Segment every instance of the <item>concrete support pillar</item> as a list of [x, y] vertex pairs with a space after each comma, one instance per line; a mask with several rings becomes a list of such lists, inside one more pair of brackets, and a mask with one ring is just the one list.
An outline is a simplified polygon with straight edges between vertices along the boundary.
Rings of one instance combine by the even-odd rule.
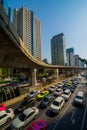
[[54, 69], [54, 77], [57, 79], [59, 79], [59, 69]]
[[78, 69], [76, 67], [76, 74], [78, 77]]
[[32, 69], [32, 86], [36, 86], [36, 69]]

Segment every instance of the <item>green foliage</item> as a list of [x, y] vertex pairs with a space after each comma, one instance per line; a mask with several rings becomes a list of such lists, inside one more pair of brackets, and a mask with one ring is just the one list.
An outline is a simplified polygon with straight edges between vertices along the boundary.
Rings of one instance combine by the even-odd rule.
[[38, 76], [36, 77], [47, 77], [48, 75], [48, 73], [42, 73], [44, 74], [40, 73], [36, 75]]
[[2, 75], [2, 68], [0, 68], [0, 78]]
[[10, 75], [10, 69], [8, 68], [2, 68], [2, 76], [7, 77], [11, 76]]
[[0, 84], [9, 83], [11, 83], [11, 80], [7, 80], [7, 81], [2, 80], [1, 79]]

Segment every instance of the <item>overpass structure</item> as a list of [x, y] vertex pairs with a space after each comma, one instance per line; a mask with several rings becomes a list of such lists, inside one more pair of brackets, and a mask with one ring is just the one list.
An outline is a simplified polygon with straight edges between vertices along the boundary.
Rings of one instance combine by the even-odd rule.
[[72, 67], [66, 66], [50, 65], [43, 63], [43, 62], [38, 60], [31, 55], [31, 54], [27, 49], [24, 43], [20, 37], [18, 35], [16, 31], [14, 26], [9, 19], [4, 9], [0, 3], [0, 67], [18, 68], [23, 68], [30, 69], [31, 71], [31, 77], [30, 75], [32, 81], [32, 85], [35, 85], [36, 81], [36, 69], [40, 68], [45, 69], [53, 69], [55, 71], [55, 75], [58, 79], [58, 74], [59, 70], [61, 70], [65, 73], [67, 73], [69, 71], [73, 73], [79, 72], [83, 70], [86, 70], [87, 68], [74, 66], [73, 67], [71, 66]]

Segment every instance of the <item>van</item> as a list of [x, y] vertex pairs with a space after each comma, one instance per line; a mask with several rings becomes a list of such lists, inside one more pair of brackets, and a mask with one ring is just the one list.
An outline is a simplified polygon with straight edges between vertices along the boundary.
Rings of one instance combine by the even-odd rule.
[[59, 96], [61, 97], [57, 97], [50, 106], [50, 111], [51, 111], [56, 114], [60, 112], [60, 111], [63, 107], [65, 103], [65, 99], [64, 101], [63, 97]]
[[79, 91], [76, 96], [74, 100], [74, 103], [78, 105], [84, 105], [85, 101], [84, 98], [84, 93], [80, 91]]

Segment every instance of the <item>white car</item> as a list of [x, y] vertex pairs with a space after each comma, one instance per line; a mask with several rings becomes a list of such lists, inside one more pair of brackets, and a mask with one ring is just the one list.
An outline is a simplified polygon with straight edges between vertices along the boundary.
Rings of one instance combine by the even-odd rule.
[[56, 85], [61, 88], [62, 86], [63, 88], [64, 83], [62, 82], [60, 82]]
[[56, 87], [57, 86], [52, 86], [48, 88], [48, 91], [51, 93], [55, 91]]
[[58, 96], [62, 94], [63, 92], [64, 91], [60, 88], [58, 89], [54, 92], [54, 96]]
[[68, 89], [67, 89], [63, 92], [62, 96], [65, 100], [66, 101], [70, 98], [71, 94], [71, 91]]
[[38, 93], [39, 93], [41, 92], [37, 90], [33, 90], [26, 96], [30, 98], [31, 97], [36, 97]]
[[80, 91], [79, 91], [76, 96], [74, 100], [74, 103], [80, 105], [84, 105], [85, 101], [84, 98], [84, 93]]
[[12, 119], [14, 118], [14, 112], [12, 108], [9, 108], [9, 109], [1, 111], [0, 112], [0, 126], [6, 123], [7, 122], [8, 122]]
[[60, 111], [64, 105], [65, 101], [63, 98], [64, 97], [57, 97], [51, 105], [50, 108], [51, 111], [56, 114], [60, 112]]
[[14, 130], [23, 128], [25, 126], [31, 121], [39, 114], [39, 110], [35, 107], [30, 107], [32, 108], [25, 109], [17, 118], [12, 121], [11, 129]]

